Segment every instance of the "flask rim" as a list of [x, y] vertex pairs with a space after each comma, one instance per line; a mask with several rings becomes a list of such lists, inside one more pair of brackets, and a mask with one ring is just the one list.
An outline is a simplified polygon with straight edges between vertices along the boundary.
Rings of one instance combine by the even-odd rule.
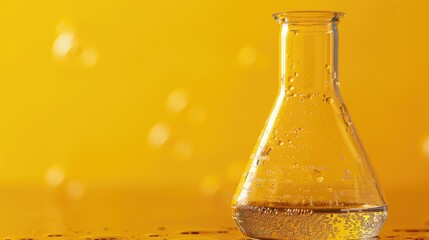
[[273, 16], [276, 21], [281, 24], [292, 23], [298, 24], [303, 23], [303, 24], [310, 23], [337, 23], [345, 14], [344, 12], [330, 11], [287, 11], [283, 12], [274, 13]]

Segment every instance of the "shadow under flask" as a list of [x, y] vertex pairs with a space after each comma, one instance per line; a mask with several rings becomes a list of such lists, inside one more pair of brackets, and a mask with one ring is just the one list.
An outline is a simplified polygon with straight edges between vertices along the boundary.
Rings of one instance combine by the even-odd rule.
[[339, 92], [337, 47], [338, 43], [337, 25], [344, 13], [334, 12], [286, 12], [274, 14], [276, 21], [281, 24], [280, 39], [280, 88], [275, 104], [258, 141], [233, 199], [233, 218], [243, 233], [248, 237], [262, 239], [352, 239], [376, 237], [387, 219], [387, 208], [372, 167], [366, 156]]

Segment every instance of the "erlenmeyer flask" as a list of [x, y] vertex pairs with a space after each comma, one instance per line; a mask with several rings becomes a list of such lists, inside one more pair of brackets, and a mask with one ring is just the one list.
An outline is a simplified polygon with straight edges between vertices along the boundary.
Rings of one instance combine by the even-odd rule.
[[244, 234], [248, 237], [266, 239], [350, 239], [375, 237], [381, 229], [387, 217], [387, 208], [370, 163], [366, 156], [339, 92], [337, 47], [338, 43], [337, 25], [344, 13], [334, 12], [286, 12], [273, 15], [281, 25], [280, 40], [280, 90], [271, 114], [259, 139], [234, 197], [232, 206], [234, 219]]

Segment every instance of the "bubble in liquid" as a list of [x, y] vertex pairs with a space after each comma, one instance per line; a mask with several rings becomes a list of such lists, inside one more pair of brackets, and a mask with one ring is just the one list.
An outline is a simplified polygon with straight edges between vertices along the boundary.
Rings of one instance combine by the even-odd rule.
[[45, 178], [45, 182], [50, 186], [54, 187], [58, 186], [63, 182], [65, 178], [65, 174], [63, 169], [57, 166], [52, 166], [46, 173]]
[[288, 80], [288, 82], [292, 83], [293, 81], [294, 83], [294, 78], [293, 77], [289, 77]]
[[314, 169], [313, 172], [313, 176], [316, 181], [320, 183], [323, 182], [324, 178], [321, 171], [320, 171], [316, 169]]
[[325, 68], [328, 69], [330, 68], [330, 65], [329, 64], [325, 64]]
[[294, 72], [294, 77], [298, 77], [299, 76], [298, 72]]
[[148, 144], [153, 147], [159, 147], [161, 146], [169, 139], [170, 135], [170, 130], [169, 126], [164, 123], [156, 123], [149, 132], [148, 137]]
[[188, 103], [188, 97], [186, 92], [182, 89], [175, 89], [177, 90], [172, 91], [167, 98], [166, 103], [166, 110], [172, 113], [177, 113], [181, 111], [185, 108]]
[[293, 85], [289, 85], [287, 89], [289, 90], [287, 91], [293, 91], [295, 89]]
[[257, 58], [257, 54], [255, 50], [252, 46], [248, 46], [248, 45], [240, 49], [240, 50], [237, 55], [237, 60], [239, 64], [245, 67], [252, 65], [256, 60]]
[[284, 143], [281, 139], [280, 141], [279, 139], [278, 144], [280, 146], [284, 145]]

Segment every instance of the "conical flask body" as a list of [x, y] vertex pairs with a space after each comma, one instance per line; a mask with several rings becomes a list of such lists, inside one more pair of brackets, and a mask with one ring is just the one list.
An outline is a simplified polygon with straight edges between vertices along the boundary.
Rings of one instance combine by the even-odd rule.
[[339, 92], [337, 47], [338, 43], [337, 27], [341, 13], [331, 12], [291, 12], [274, 15], [281, 25], [280, 42], [280, 89], [273, 108], [249, 161], [233, 200], [233, 218], [246, 236], [262, 239], [350, 239], [375, 237], [383, 226], [387, 216], [387, 208], [372, 167], [367, 157]]

